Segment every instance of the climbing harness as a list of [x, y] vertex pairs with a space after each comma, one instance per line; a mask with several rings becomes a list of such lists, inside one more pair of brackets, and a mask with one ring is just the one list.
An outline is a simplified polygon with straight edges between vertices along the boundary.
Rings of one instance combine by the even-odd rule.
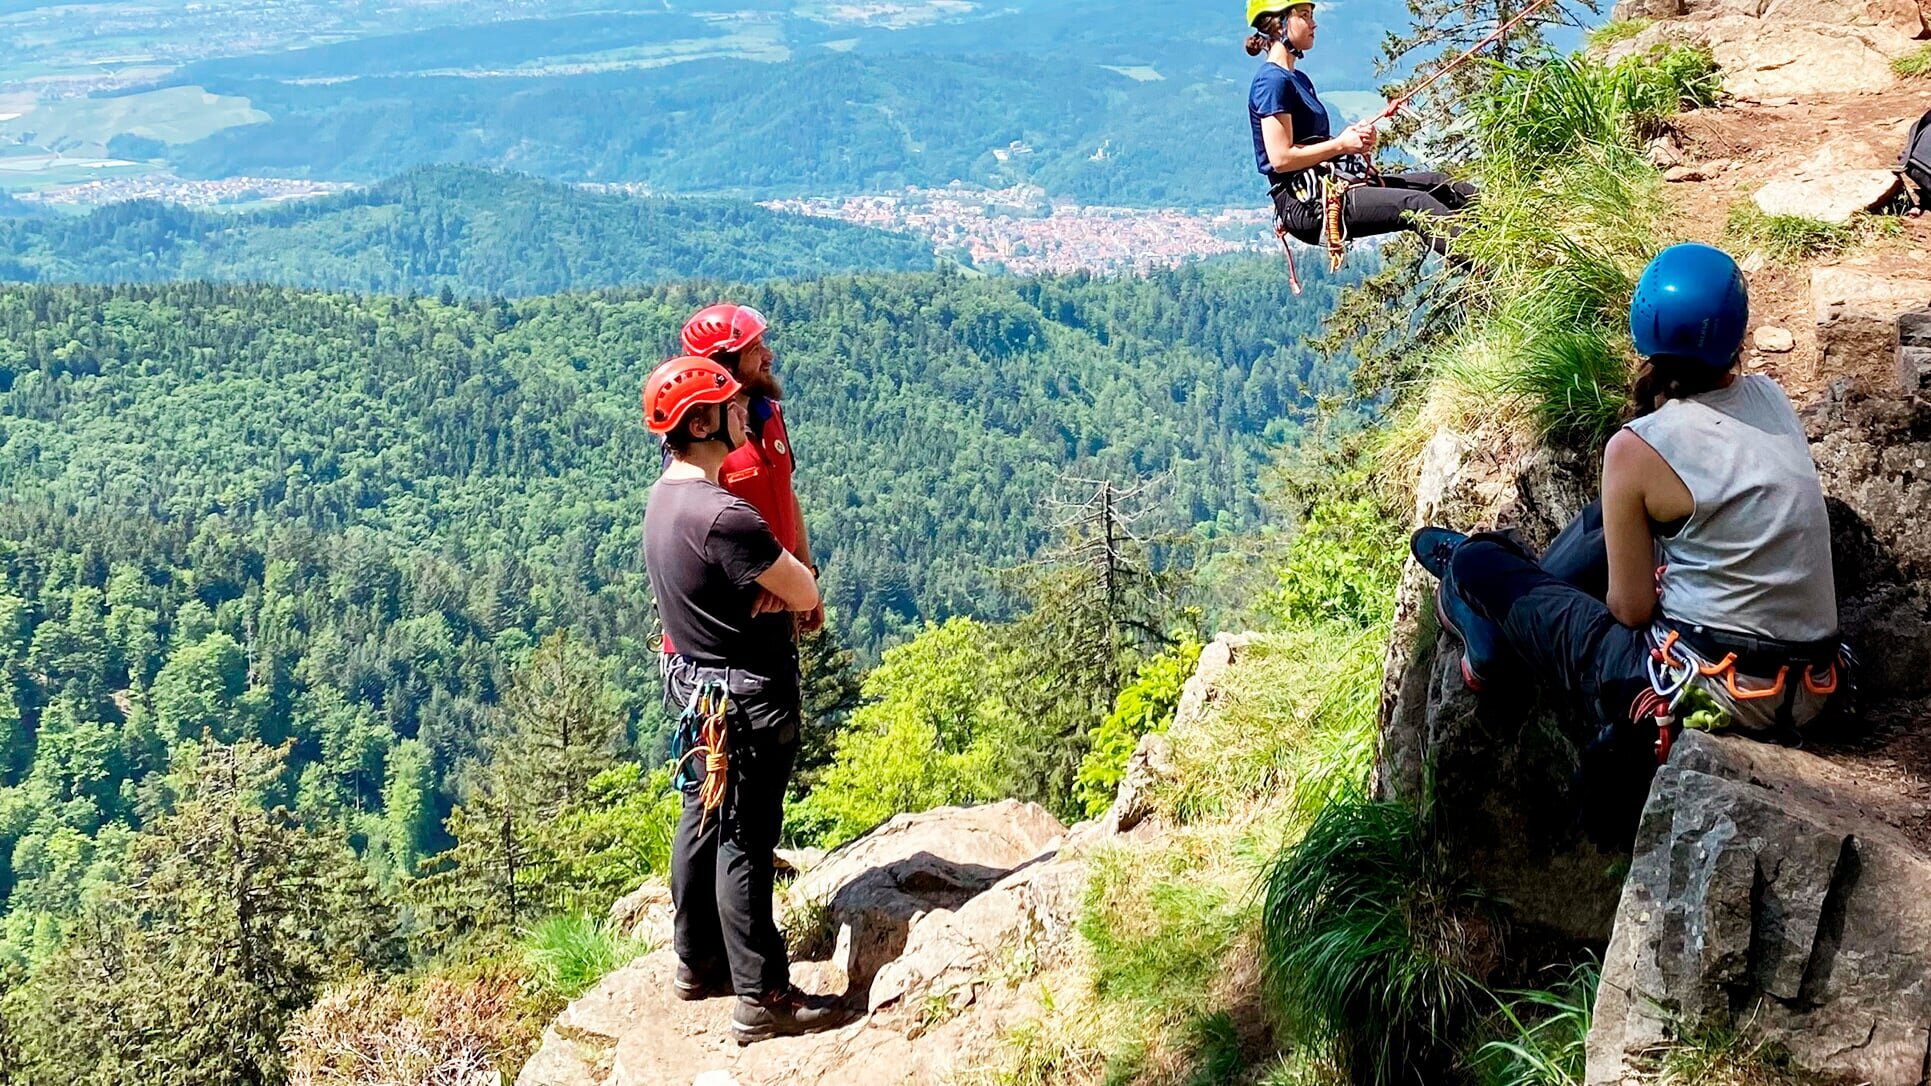
[[[1668, 750], [1682, 724], [1703, 719], [1698, 730], [1722, 728], [1728, 715], [1709, 689], [1710, 685], [1737, 706], [1780, 699], [1777, 709], [1777, 739], [1793, 746], [1802, 740], [1794, 718], [1798, 689], [1840, 707], [1854, 688], [1855, 654], [1840, 641], [1801, 645], [1695, 628], [1651, 634], [1651, 651], [1647, 666], [1651, 690], [1632, 707], [1633, 720], [1652, 716], [1669, 734], [1658, 739], [1659, 763], [1667, 760]], [[1761, 690], [1741, 687], [1738, 675], [1775, 670], [1775, 680]], [[1700, 699], [1715, 705], [1714, 721], [1706, 709], [1693, 704]], [[1717, 661], [1704, 664], [1698, 657]], [[1679, 655], [1679, 646], [1690, 651]]]
[[727, 790], [729, 729], [727, 721], [731, 707], [727, 678], [698, 681], [680, 717], [672, 739], [671, 753], [675, 761], [673, 780], [679, 791], [699, 797], [703, 813], [700, 829], [722, 805]]

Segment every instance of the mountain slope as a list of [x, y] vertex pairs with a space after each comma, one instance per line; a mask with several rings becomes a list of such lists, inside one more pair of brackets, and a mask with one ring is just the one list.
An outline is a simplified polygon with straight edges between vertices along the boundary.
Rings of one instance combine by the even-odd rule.
[[464, 294], [524, 295], [648, 284], [682, 278], [753, 280], [860, 270], [919, 270], [934, 265], [928, 246], [914, 238], [725, 201], [644, 199], [599, 194], [527, 177], [455, 167], [417, 170], [366, 190], [260, 212], [209, 213], [150, 203], [113, 206], [79, 218], [43, 217], [0, 225], [0, 279], [46, 282], [150, 282], [190, 279], [390, 292], [452, 290]]

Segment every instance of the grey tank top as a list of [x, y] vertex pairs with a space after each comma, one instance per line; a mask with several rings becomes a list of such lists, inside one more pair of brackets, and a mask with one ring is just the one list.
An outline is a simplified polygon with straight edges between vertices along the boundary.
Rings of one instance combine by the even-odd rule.
[[1628, 428], [1658, 452], [1682, 480], [1694, 499], [1694, 513], [1676, 536], [1659, 541], [1666, 565], [1660, 609], [1669, 619], [1785, 641], [1808, 642], [1833, 638], [1839, 633], [1829, 521], [1821, 486], [1803, 427], [1783, 390], [1767, 377], [1748, 374], [1724, 389], [1668, 403], [1655, 413], [1630, 423]]

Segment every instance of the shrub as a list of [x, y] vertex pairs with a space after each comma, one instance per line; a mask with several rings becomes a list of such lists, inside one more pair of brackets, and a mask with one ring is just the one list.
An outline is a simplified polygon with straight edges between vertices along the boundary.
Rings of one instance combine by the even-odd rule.
[[1278, 572], [1278, 586], [1267, 602], [1267, 611], [1280, 622], [1289, 624], [1332, 621], [1363, 629], [1385, 622], [1392, 612], [1403, 552], [1399, 521], [1389, 515], [1374, 495], [1355, 497], [1365, 486], [1365, 480], [1358, 477], [1338, 483], [1336, 493], [1313, 505]]
[[521, 945], [524, 959], [534, 981], [544, 989], [565, 1000], [573, 1000], [594, 986], [607, 974], [629, 963], [651, 948], [646, 943], [619, 934], [604, 921], [579, 916], [561, 915], [542, 921], [523, 934]]
[[1134, 680], [1121, 693], [1112, 712], [1091, 732], [1091, 746], [1080, 767], [1077, 780], [1079, 800], [1088, 817], [1097, 817], [1111, 806], [1128, 762], [1141, 736], [1166, 730], [1173, 721], [1184, 686], [1196, 667], [1203, 646], [1189, 638], [1178, 646], [1143, 663]]
[[1653, 20], [1645, 18], [1613, 20], [1587, 34], [1587, 44], [1591, 50], [1605, 50], [1623, 42], [1633, 39], [1653, 25]]
[[367, 979], [331, 990], [296, 1020], [286, 1037], [290, 1086], [359, 1086], [374, 1082], [449, 1084], [479, 1081], [499, 1072], [507, 1082], [534, 1049], [544, 1025], [557, 1009], [528, 998], [520, 974], [487, 970], [473, 977], [432, 977], [425, 980], [379, 983]]
[[1509, 992], [1499, 1003], [1498, 1024], [1504, 1032], [1503, 1038], [1485, 1043], [1477, 1053], [1477, 1062], [1487, 1086], [1582, 1086], [1586, 1069], [1586, 1044], [1591, 1025], [1594, 999], [1600, 971], [1593, 962], [1576, 967], [1567, 978], [1550, 990]]
[[1496, 932], [1489, 901], [1447, 865], [1413, 812], [1398, 805], [1350, 798], [1324, 809], [1301, 840], [1285, 848], [1262, 876], [1263, 975], [1271, 1004], [1285, 1027], [1307, 1043], [1327, 1047], [1356, 1083], [1375, 1084], [1442, 1082], [1448, 1078], [1467, 1027], [1487, 995], [1482, 983], [1495, 950]]

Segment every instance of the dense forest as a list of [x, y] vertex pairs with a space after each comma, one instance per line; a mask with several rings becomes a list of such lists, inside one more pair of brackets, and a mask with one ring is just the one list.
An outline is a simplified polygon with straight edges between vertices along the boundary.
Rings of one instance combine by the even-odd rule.
[[910, 237], [723, 200], [635, 198], [604, 194], [516, 175], [455, 167], [426, 167], [363, 190], [261, 211], [208, 213], [150, 201], [113, 205], [82, 216], [43, 215], [0, 224], [0, 281], [134, 283], [200, 280], [388, 292], [452, 290], [462, 295], [525, 295], [652, 284], [682, 278], [750, 280], [800, 277], [845, 271], [929, 270], [935, 261], [927, 244]]
[[[378, 877], [396, 879], [452, 842], [442, 823], [500, 731], [504, 692], [546, 635], [568, 630], [610, 688], [619, 741], [651, 763], [663, 750], [653, 695], [652, 613], [639, 559], [639, 519], [659, 455], [635, 419], [634, 392], [690, 310], [714, 293], [680, 285], [643, 293], [464, 302], [195, 284], [151, 287], [14, 287], [0, 300], [0, 632], [0, 715], [0, 888], [9, 894], [0, 951], [23, 963], [46, 951], [88, 888], [117, 870], [130, 834], [170, 808], [186, 743], [251, 740], [279, 752], [280, 800], [305, 824], [332, 827]], [[1338, 285], [1323, 279], [1295, 301], [1274, 262], [1233, 260], [1140, 279], [987, 280], [953, 272], [813, 280], [736, 291], [769, 313], [792, 404], [805, 504], [837, 628], [865, 661], [932, 620], [1009, 616], [1042, 591], [1036, 577], [1000, 574], [1033, 556], [1055, 528], [1042, 504], [1063, 474], [1159, 481], [1153, 523], [1217, 533], [1253, 523], [1255, 477], [1318, 396], [1343, 380], [1302, 343]], [[851, 659], [824, 645], [832, 702], [850, 707]]]

